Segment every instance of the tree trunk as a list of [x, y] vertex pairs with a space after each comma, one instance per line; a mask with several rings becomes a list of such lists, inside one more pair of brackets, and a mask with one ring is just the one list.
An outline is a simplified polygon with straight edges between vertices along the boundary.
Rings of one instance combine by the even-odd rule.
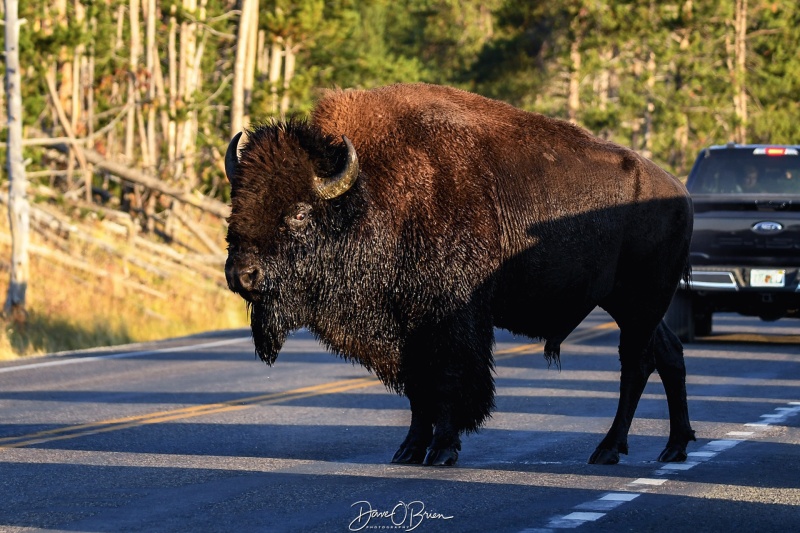
[[[73, 75], [74, 85], [72, 93], [72, 111], [71, 118], [73, 130], [82, 135], [86, 135], [85, 112], [84, 113], [85, 91], [88, 86], [83, 83], [83, 81], [87, 63], [85, 44], [80, 44], [75, 47], [73, 62]], [[74, 8], [74, 16], [79, 25], [87, 25], [85, 8], [79, 0], [74, 0], [73, 4]]]
[[84, 177], [85, 196], [86, 202], [91, 202], [92, 196], [92, 175], [84, 156], [83, 151], [77, 140], [71, 124], [61, 104], [57, 90], [54, 71], [50, 70], [45, 74], [45, 79], [48, 89], [58, 120], [67, 136], [70, 140], [71, 150], [71, 159], [74, 155], [78, 162]]
[[[58, 73], [58, 77], [61, 81], [58, 94], [61, 104], [64, 109], [71, 109], [70, 102], [74, 93], [74, 75], [73, 68], [74, 60], [77, 56], [74, 50], [70, 50], [65, 46], [61, 46], [53, 65]], [[67, 18], [67, 0], [57, 0], [52, 3], [51, 13], [56, 16], [55, 26], [64, 32], [68, 27], [69, 22]]]
[[[179, 78], [178, 80], [180, 105], [183, 111], [178, 125], [177, 136], [178, 147], [177, 151], [178, 159], [178, 166], [175, 174], [189, 191], [196, 186], [196, 177], [194, 165], [195, 151], [196, 111], [192, 108], [198, 79], [196, 60], [198, 23], [191, 21], [181, 22], [180, 33]], [[198, 5], [196, 0], [183, 0], [183, 10], [196, 17]]]
[[231, 136], [247, 126], [248, 107], [253, 85], [253, 74], [257, 42], [258, 20], [258, 0], [242, 0], [241, 11], [239, 22], [234, 69], [234, 75], [232, 91], [233, 95], [231, 114]]
[[573, 124], [577, 123], [577, 117], [580, 101], [580, 86], [581, 64], [582, 57], [580, 49], [582, 42], [576, 31], [570, 49], [569, 89], [567, 107], [568, 105], [568, 120]]
[[266, 33], [264, 30], [259, 30], [257, 42], [257, 67], [258, 79], [262, 81], [267, 78], [269, 69], [269, 47], [267, 46]]
[[174, 3], [170, 9], [170, 14], [168, 36], [168, 82], [169, 93], [168, 97], [169, 111], [169, 123], [166, 133], [166, 141], [168, 157], [169, 175], [175, 175], [177, 161], [176, 144], [177, 128], [176, 124], [178, 93], [177, 88], [178, 88], [177, 47], [177, 7]]
[[290, 85], [294, 76], [295, 66], [295, 54], [296, 50], [292, 45], [292, 41], [291, 37], [286, 38], [285, 55], [283, 91], [281, 102], [281, 119], [285, 119], [290, 105]]
[[156, 0], [147, 0], [144, 4], [145, 9], [146, 43], [145, 47], [146, 67], [148, 76], [147, 95], [148, 107], [146, 125], [146, 142], [151, 165], [155, 170], [159, 165], [159, 153], [157, 145], [157, 95], [156, 70], [160, 62], [158, 57], [157, 46], [156, 23], [157, 15]]
[[130, 37], [130, 58], [128, 78], [128, 111], [126, 123], [125, 150], [125, 156], [128, 163], [130, 164], [134, 162], [135, 128], [136, 120], [137, 93], [136, 82], [138, 74], [139, 51], [140, 47], [139, 0], [130, 0], [129, 9]]
[[647, 100], [644, 116], [644, 139], [642, 153], [644, 157], [653, 158], [653, 116], [655, 109], [654, 96], [656, 76], [656, 68], [655, 53], [651, 50], [649, 52], [647, 64], [647, 73], [648, 77], [646, 86], [648, 91]]
[[19, 59], [19, 28], [21, 23], [18, 19], [18, 0], [6, 0], [5, 39], [6, 71], [6, 90], [8, 106], [8, 151], [7, 155], [9, 180], [9, 218], [12, 240], [12, 250], [10, 282], [4, 309], [4, 315], [18, 321], [24, 321], [26, 314], [26, 295], [29, 273], [28, 251], [30, 219], [30, 208], [27, 198], [27, 184], [22, 147], [22, 114], [21, 79]]
[[208, 34], [204, 29], [207, 16], [207, 0], [200, 0], [197, 13], [198, 23], [193, 24], [193, 30], [195, 45], [194, 54], [189, 57], [190, 63], [188, 94], [187, 104], [190, 110], [185, 128], [187, 146], [186, 150], [188, 187], [193, 190], [199, 186], [199, 180], [197, 164], [197, 135], [199, 128], [199, 115], [197, 98], [201, 91], [203, 78], [202, 61]]
[[258, 42], [259, 6], [258, 0], [253, 0], [250, 7], [248, 38], [247, 43], [247, 50], [244, 75], [244, 126], [247, 127], [250, 121], [250, 110], [252, 103], [253, 92], [255, 76], [255, 69], [257, 56]]
[[272, 114], [276, 114], [278, 111], [278, 82], [280, 78], [281, 67], [283, 62], [282, 59], [282, 47], [279, 40], [272, 41], [271, 50], [269, 81], [270, 85]]
[[734, 110], [735, 114], [734, 139], [737, 143], [747, 143], [747, 130], [748, 116], [746, 82], [746, 59], [747, 53], [746, 44], [748, 0], [736, 0], [734, 23], [734, 69], [733, 75], [734, 85]]
[[[117, 7], [116, 22], [116, 37], [114, 43], [114, 51], [115, 55], [121, 54], [125, 46], [123, 40], [124, 30], [125, 6], [121, 4]], [[119, 151], [117, 132], [117, 128], [111, 128], [108, 132], [106, 147], [106, 156], [113, 157], [120, 152]], [[112, 83], [110, 99], [113, 103], [118, 104], [121, 98], [120, 94], [121, 92], [120, 85], [115, 76]]]
[[597, 106], [599, 110], [604, 111], [608, 110], [608, 104], [610, 88], [611, 70], [611, 63], [613, 56], [613, 50], [609, 48], [605, 48], [599, 54], [599, 58], [602, 65], [595, 82], [595, 94], [597, 98]]

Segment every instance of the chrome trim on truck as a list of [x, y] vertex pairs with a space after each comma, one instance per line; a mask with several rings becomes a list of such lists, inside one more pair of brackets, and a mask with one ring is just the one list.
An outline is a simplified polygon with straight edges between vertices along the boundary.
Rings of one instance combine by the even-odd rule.
[[[739, 287], [732, 272], [722, 271], [711, 271], [693, 270], [690, 277], [688, 288], [695, 290], [717, 290], [738, 291]], [[681, 280], [681, 288], [687, 288], [687, 284]]]

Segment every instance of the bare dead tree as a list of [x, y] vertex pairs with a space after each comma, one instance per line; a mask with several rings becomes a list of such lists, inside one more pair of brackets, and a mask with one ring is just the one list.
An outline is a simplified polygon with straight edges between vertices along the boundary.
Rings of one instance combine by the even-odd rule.
[[735, 123], [734, 137], [736, 142], [745, 143], [747, 135], [748, 112], [747, 101], [746, 64], [747, 50], [746, 45], [748, 4], [747, 0], [736, 0], [734, 23], [734, 56], [735, 62], [733, 68], [734, 91]]
[[569, 57], [570, 61], [568, 94], [567, 103], [567, 112], [569, 121], [576, 124], [580, 105], [580, 85], [582, 61], [582, 55], [581, 48], [583, 45], [583, 34], [584, 30], [582, 17], [579, 15], [573, 19], [571, 24], [572, 40]]
[[27, 183], [22, 146], [22, 114], [21, 79], [19, 59], [19, 27], [25, 22], [18, 19], [18, 0], [5, 0], [5, 35], [6, 77], [5, 82], [8, 106], [8, 172], [10, 185], [8, 207], [12, 241], [11, 276], [3, 314], [17, 321], [24, 321], [26, 316], [26, 293], [28, 285], [29, 269], [28, 254], [30, 219], [30, 207], [27, 197]]
[[241, 12], [239, 20], [234, 71], [231, 116], [231, 134], [242, 130], [247, 124], [248, 91], [252, 91], [252, 73], [255, 57], [254, 43], [257, 43], [257, 35], [253, 35], [258, 31], [258, 0], [242, 0]]

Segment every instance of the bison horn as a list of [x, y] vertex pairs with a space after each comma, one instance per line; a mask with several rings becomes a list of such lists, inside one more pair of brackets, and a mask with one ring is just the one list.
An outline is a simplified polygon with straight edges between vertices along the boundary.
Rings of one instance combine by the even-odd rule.
[[313, 181], [316, 192], [325, 200], [329, 200], [337, 197], [347, 192], [356, 181], [359, 171], [359, 166], [357, 154], [352, 144], [348, 138], [343, 135], [342, 138], [347, 148], [348, 152], [347, 164], [341, 172], [330, 178], [322, 178], [314, 176]]
[[232, 139], [226, 152], [224, 163], [226, 176], [229, 182], [233, 183], [238, 165], [238, 145], [242, 132], [238, 132]]

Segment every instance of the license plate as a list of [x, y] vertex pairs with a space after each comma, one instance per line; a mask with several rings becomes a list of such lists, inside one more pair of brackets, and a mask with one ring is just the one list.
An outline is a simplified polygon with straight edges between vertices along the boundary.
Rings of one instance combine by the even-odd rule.
[[751, 287], [781, 287], [785, 286], [785, 275], [786, 271], [781, 269], [763, 270], [759, 269], [755, 269], [750, 271], [750, 283]]

